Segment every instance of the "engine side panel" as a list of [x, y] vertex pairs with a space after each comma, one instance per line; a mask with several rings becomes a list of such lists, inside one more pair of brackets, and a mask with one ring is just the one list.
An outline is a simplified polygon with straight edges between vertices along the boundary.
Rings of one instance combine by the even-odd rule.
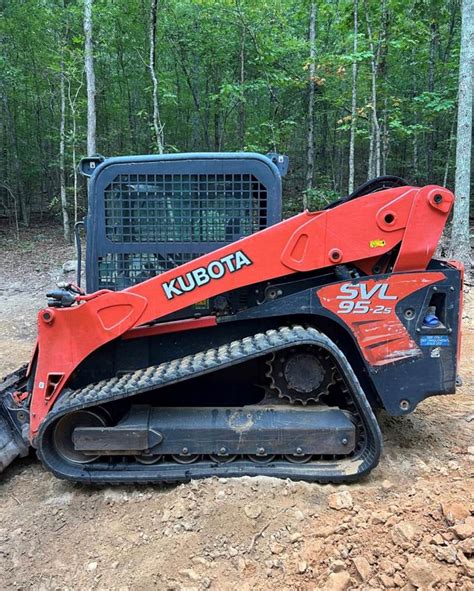
[[[324, 318], [329, 319], [338, 325], [355, 346], [356, 353], [345, 350], [345, 354], [354, 366], [359, 366], [368, 378], [381, 405], [392, 415], [401, 415], [411, 412], [421, 401], [430, 396], [455, 393], [459, 339], [461, 273], [456, 269], [446, 266], [442, 270], [374, 276], [334, 283], [314, 289], [309, 289], [263, 304], [258, 307], [236, 315], [235, 319], [282, 316], [291, 322], [291, 316], [300, 323], [302, 315], [315, 326], [323, 330]], [[432, 327], [424, 324], [424, 319], [433, 306], [440, 321], [439, 325]]]

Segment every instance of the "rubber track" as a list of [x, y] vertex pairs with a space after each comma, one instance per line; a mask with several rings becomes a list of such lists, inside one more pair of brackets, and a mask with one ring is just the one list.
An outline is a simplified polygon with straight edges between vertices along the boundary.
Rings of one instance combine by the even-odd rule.
[[[101, 484], [141, 482], [173, 482], [215, 476], [264, 475], [304, 480], [326, 482], [348, 481], [357, 479], [377, 466], [381, 449], [381, 435], [376, 419], [355, 374], [343, 354], [329, 338], [312, 328], [293, 326], [270, 330], [237, 340], [225, 345], [106, 380], [91, 384], [78, 390], [66, 390], [50, 412], [41, 426], [35, 445], [38, 449], [38, 454], [45, 466], [58, 476], [69, 480]], [[306, 464], [294, 464], [284, 460], [276, 460], [269, 464], [256, 464], [248, 460], [239, 460], [226, 464], [221, 464], [208, 460], [185, 465], [168, 463], [151, 465], [126, 464], [118, 462], [114, 465], [104, 464], [73, 465], [64, 461], [54, 450], [52, 443], [52, 427], [57, 420], [69, 412], [100, 405], [130, 397], [206, 374], [295, 345], [316, 345], [325, 349], [331, 354], [352, 396], [355, 406], [364, 426], [365, 444], [359, 452], [347, 459], [328, 461], [319, 461]]]

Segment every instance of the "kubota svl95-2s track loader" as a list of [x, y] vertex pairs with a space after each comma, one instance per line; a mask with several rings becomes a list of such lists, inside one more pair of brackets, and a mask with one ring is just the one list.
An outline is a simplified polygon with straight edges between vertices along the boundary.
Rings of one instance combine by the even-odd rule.
[[33, 446], [44, 465], [60, 478], [91, 483], [179, 481], [208, 476], [266, 475], [318, 481], [349, 481], [364, 475], [378, 463], [382, 439], [373, 409], [382, 406], [392, 415], [410, 414], [425, 397], [455, 392], [463, 273], [459, 264], [432, 259], [453, 202], [452, 192], [437, 186], [413, 187], [394, 177], [376, 179], [324, 210], [279, 221], [281, 201], [280, 182], [287, 161], [278, 155], [234, 154], [204, 154], [85, 160], [82, 169], [90, 175], [87, 268], [88, 295], [71, 284], [51, 293], [48, 307], [38, 314], [38, 342], [29, 366], [8, 377], [1, 386], [0, 468]]

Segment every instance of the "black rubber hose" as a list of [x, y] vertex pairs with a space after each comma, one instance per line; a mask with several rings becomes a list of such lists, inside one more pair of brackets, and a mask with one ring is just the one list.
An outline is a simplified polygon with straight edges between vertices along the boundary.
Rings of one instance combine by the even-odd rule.
[[80, 233], [79, 228], [81, 225], [85, 227], [85, 222], [82, 220], [75, 223], [74, 228], [75, 241], [77, 256], [77, 270], [76, 283], [77, 287], [81, 287], [81, 281], [82, 259], [82, 251]]
[[396, 176], [388, 175], [377, 177], [366, 182], [358, 187], [349, 195], [333, 202], [324, 207], [325, 210], [333, 208], [341, 204], [359, 197], [386, 189], [406, 186], [409, 184], [406, 180]]

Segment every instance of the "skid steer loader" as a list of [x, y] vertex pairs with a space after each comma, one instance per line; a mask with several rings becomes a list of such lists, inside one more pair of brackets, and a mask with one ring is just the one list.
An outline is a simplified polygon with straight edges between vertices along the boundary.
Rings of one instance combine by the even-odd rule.
[[48, 294], [48, 306], [38, 314], [38, 338], [30, 363], [5, 379], [0, 386], [0, 470], [33, 447], [45, 467], [61, 478], [88, 483], [173, 482], [212, 476], [264, 475], [321, 482], [352, 481], [376, 467], [383, 442], [373, 410], [382, 406], [390, 415], [410, 414], [425, 397], [455, 392], [460, 338], [462, 266], [432, 258], [453, 203], [453, 193], [439, 186], [412, 187], [397, 177], [377, 178], [319, 212], [305, 212], [281, 221], [281, 180], [288, 164], [286, 156], [236, 153], [83, 159], [80, 167], [89, 180], [86, 274], [87, 292], [78, 285], [66, 284]]

